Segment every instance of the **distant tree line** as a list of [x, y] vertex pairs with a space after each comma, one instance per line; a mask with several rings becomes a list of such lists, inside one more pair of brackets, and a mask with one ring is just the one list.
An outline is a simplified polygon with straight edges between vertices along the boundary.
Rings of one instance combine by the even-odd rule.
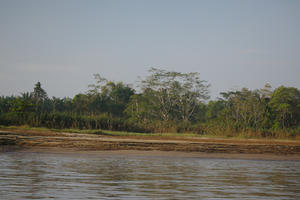
[[182, 73], [151, 68], [147, 77], [140, 81], [138, 93], [129, 85], [122, 82], [109, 81], [98, 74], [94, 75], [95, 83], [90, 85], [88, 92], [78, 94], [71, 98], [59, 98], [55, 97], [49, 98], [46, 92], [41, 86], [40, 82], [36, 83], [32, 92], [23, 93], [19, 96], [0, 96], [0, 125], [27, 125], [35, 127], [87, 129], [103, 129], [136, 132], [192, 132], [200, 134], [235, 136], [239, 135], [249, 137], [272, 137], [283, 138], [300, 136], [300, 92], [298, 88], [281, 86], [273, 90], [268, 83], [263, 89], [251, 90], [245, 88], [235, 91], [222, 92], [219, 99], [209, 101], [208, 90], [210, 85], [205, 81], [200, 79], [199, 73]]

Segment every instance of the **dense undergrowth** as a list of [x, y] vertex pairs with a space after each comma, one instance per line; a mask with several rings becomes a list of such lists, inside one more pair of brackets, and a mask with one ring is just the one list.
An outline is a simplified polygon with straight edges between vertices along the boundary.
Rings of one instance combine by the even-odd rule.
[[280, 86], [273, 91], [268, 83], [263, 89], [251, 90], [244, 88], [240, 90], [221, 93], [221, 98], [216, 100], [208, 101], [208, 85], [199, 78], [199, 73], [188, 73], [170, 72], [153, 68], [149, 71], [153, 73], [140, 83], [141, 92], [137, 93], [133, 88], [121, 82], [108, 81], [96, 74], [96, 84], [90, 85], [91, 89], [84, 94], [78, 94], [73, 98], [49, 98], [45, 90], [43, 90], [39, 81], [35, 86], [33, 92], [24, 93], [19, 96], [0, 96], [0, 126], [15, 126], [44, 127], [50, 129], [95, 130], [105, 130], [141, 133], [165, 133], [192, 134], [201, 136], [220, 137], [265, 138], [283, 138], [300, 139], [300, 92], [298, 88]]

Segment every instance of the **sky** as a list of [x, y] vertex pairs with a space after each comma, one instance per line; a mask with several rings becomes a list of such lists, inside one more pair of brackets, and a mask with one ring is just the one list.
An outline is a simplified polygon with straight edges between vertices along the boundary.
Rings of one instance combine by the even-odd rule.
[[210, 92], [212, 99], [218, 97], [220, 92], [239, 89], [246, 87], [250, 89], [263, 88], [266, 82], [272, 85], [273, 89], [281, 85], [300, 88], [300, 1], [294, 0], [218, 0], [146, 0], [33, 0], [0, 0], [0, 95], [19, 95], [23, 92], [33, 91], [34, 84], [39, 81], [50, 97], [72, 97], [77, 94], [88, 90], [88, 85], [94, 83], [93, 74], [98, 73], [109, 80], [120, 81], [136, 86], [139, 80], [149, 75], [148, 70], [152, 67], [185, 73], [192, 72], [199, 72], [201, 80], [205, 80], [211, 85]]

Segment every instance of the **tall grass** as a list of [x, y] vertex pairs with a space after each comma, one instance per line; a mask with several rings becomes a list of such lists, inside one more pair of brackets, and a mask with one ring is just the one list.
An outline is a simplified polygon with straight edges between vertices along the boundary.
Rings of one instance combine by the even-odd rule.
[[174, 136], [194, 136], [217, 137], [227, 138], [231, 137], [238, 138], [266, 138], [289, 139], [300, 139], [300, 126], [295, 128], [285, 129], [256, 129], [249, 127], [245, 127], [232, 123], [225, 123], [218, 121], [211, 121], [193, 124], [191, 123], [184, 123], [155, 121], [145, 124], [140, 124], [125, 118], [120, 118], [105, 114], [99, 115], [79, 115], [72, 113], [57, 112], [45, 113], [38, 115], [34, 113], [28, 113], [25, 115], [21, 115], [17, 113], [10, 112], [0, 114], [0, 124], [6, 126], [16, 125], [17, 126], [28, 125], [28, 127], [44, 127], [51, 130], [82, 133], [96, 133], [103, 134], [103, 130], [109, 130], [114, 132], [105, 131], [106, 134], [119, 135], [154, 135], [166, 136], [171, 134]]

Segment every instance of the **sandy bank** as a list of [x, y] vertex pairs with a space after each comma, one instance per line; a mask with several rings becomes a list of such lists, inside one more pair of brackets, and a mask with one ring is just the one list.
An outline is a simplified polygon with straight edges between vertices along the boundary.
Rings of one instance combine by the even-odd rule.
[[193, 138], [160, 137], [138, 136], [109, 136], [90, 134], [64, 133], [25, 131], [2, 131], [0, 133], [0, 146], [2, 151], [11, 151], [13, 146], [15, 150], [22, 151], [62, 153], [81, 153], [81, 152], [100, 155], [104, 152], [114, 155], [123, 155], [139, 154], [143, 156], [151, 155], [162, 156], [181, 156], [211, 158], [224, 158], [276, 160], [300, 160], [300, 141], [280, 140], [263, 140], [229, 139]]

